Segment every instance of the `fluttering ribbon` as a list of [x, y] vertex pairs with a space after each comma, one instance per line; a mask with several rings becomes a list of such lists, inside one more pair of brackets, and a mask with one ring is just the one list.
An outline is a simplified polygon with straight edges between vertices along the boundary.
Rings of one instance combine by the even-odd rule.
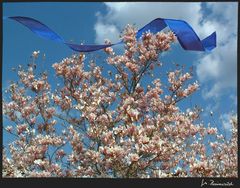
[[[163, 29], [168, 26], [170, 29], [176, 36], [179, 42], [183, 49], [187, 50], [196, 51], [210, 51], [216, 47], [216, 32], [214, 32], [203, 40], [200, 39], [195, 32], [188, 23], [182, 20], [170, 19], [157, 18], [146, 25], [142, 28], [138, 30], [136, 37], [139, 40], [143, 33], [149, 31], [155, 34]], [[34, 33], [40, 37], [62, 43], [66, 45], [73, 50], [79, 52], [90, 52], [95, 51], [109, 47], [115, 45], [122, 43], [123, 41], [118, 42], [113, 44], [93, 45], [88, 45], [84, 44], [82, 45], [65, 42], [63, 38], [53, 31], [47, 26], [39, 21], [32, 18], [19, 16], [15, 16], [13, 17], [8, 17], [8, 18], [16, 21], [22, 24], [28, 28]]]

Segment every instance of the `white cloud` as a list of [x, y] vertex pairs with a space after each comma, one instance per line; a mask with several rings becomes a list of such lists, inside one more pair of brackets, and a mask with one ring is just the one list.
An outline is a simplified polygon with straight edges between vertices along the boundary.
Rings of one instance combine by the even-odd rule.
[[223, 45], [221, 45], [214, 50], [214, 52], [204, 56], [200, 59], [199, 58], [199, 63], [197, 66], [197, 74], [199, 78], [200, 82], [205, 83], [203, 82], [211, 81], [213, 82], [212, 86], [207, 86], [211, 88], [206, 89], [206, 87], [205, 86], [205, 91], [203, 93], [204, 98], [219, 97], [223, 94], [225, 89], [227, 91], [228, 88], [236, 88], [237, 86], [237, 41], [235, 37], [232, 37], [228, 39], [228, 41]]
[[212, 11], [209, 16], [209, 20], [203, 22], [203, 28], [210, 26], [210, 27], [217, 31], [217, 48], [210, 53], [201, 57], [197, 66], [197, 73], [198, 77], [202, 83], [209, 81], [213, 83], [211, 87], [206, 87], [203, 93], [203, 97], [206, 98], [219, 97], [226, 93], [230, 89], [236, 89], [237, 85], [237, 3], [207, 3], [207, 7]]
[[232, 94], [231, 93], [230, 98], [232, 101], [232, 105], [235, 107], [237, 107], [237, 94], [235, 93], [236, 94]]
[[[109, 2], [104, 4], [107, 6], [107, 14], [105, 15], [97, 14], [98, 20], [97, 25], [100, 23], [105, 29], [104, 33], [107, 34], [109, 30], [108, 27], [110, 25], [115, 25], [118, 30], [116, 34], [117, 38], [121, 32], [127, 24], [136, 24], [137, 27], [140, 28], [144, 26], [147, 23], [158, 17], [167, 18], [183, 19], [189, 22], [190, 21], [192, 26], [198, 26], [198, 20], [201, 19], [201, 14], [198, 13], [201, 11], [201, 3], [167, 3], [147, 2], [149, 3], [143, 2], [136, 2], [138, 3], [132, 2], [128, 3], [128, 2]], [[102, 29], [97, 29], [95, 26], [96, 34], [96, 42], [100, 42], [102, 39]], [[109, 34], [113, 34], [110, 31]], [[196, 16], [191, 16], [194, 15]], [[106, 35], [109, 36], [111, 35]]]
[[94, 27], [95, 31], [97, 32], [97, 36], [95, 40], [95, 42], [100, 44], [105, 43], [103, 42], [107, 39], [109, 39], [112, 43], [120, 41], [119, 40], [119, 36], [118, 38], [119, 32], [119, 31], [117, 27], [115, 25], [111, 24], [105, 24], [101, 22], [97, 22]]
[[[118, 25], [124, 27], [126, 24], [131, 23], [131, 24], [135, 23], [140, 27], [158, 17], [169, 18], [169, 17], [179, 19], [185, 19], [186, 21], [190, 21], [190, 19], [192, 23], [196, 24], [200, 18], [201, 15], [197, 13], [199, 13], [201, 9], [201, 4], [199, 3], [169, 3], [147, 2], [142, 2], [134, 3], [136, 2], [133, 2], [129, 3], [106, 3], [107, 6], [109, 11], [107, 15], [107, 19], [108, 18], [110, 22], [117, 22]], [[189, 15], [192, 15], [195, 14], [195, 17], [189, 17]]]
[[221, 119], [223, 128], [228, 131], [231, 131], [232, 127], [231, 120], [233, 116], [233, 114], [231, 113], [228, 113], [221, 115], [220, 118]]
[[[214, 31], [217, 31], [217, 47], [210, 53], [204, 53], [200, 56], [198, 56], [197, 67], [197, 75], [205, 91], [203, 94], [205, 98], [216, 97], [221, 96], [228, 88], [232, 88], [236, 89], [236, 83], [237, 73], [236, 69], [237, 63], [237, 2], [227, 2], [207, 3], [205, 4], [209, 12], [207, 16], [203, 13], [203, 4], [199, 2], [183, 2], [179, 3], [171, 2], [173, 3], [157, 2], [130, 2], [132, 3], [124, 2], [109, 2], [105, 4], [107, 8], [107, 13], [104, 15], [97, 13], [98, 21], [95, 26], [96, 36], [96, 42], [103, 43], [105, 38], [109, 37], [113, 37], [114, 43], [126, 24], [136, 24], [137, 27], [140, 28], [152, 20], [158, 17], [165, 18], [181, 19], [187, 21], [194, 29], [201, 39], [203, 39]], [[210, 80], [213, 84], [211, 88], [207, 87]]]

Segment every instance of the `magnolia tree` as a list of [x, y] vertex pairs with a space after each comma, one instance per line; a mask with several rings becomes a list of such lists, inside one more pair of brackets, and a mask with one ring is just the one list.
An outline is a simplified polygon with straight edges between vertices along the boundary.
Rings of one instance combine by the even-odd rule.
[[[201, 111], [197, 108], [190, 109], [184, 111], [178, 107], [178, 102], [187, 98], [197, 90], [199, 86], [197, 82], [189, 83], [193, 73], [184, 73], [183, 68], [176, 67], [174, 71], [168, 72], [167, 77], [168, 83], [163, 84], [160, 76], [148, 85], [142, 83], [142, 79], [152, 73], [157, 66], [161, 66], [158, 55], [170, 49], [170, 44], [176, 40], [175, 35], [171, 32], [153, 34], [148, 32], [143, 34], [141, 40], [136, 40], [136, 29], [128, 25], [124, 30], [122, 38], [124, 42], [125, 52], [121, 55], [116, 55], [112, 48], [106, 48], [107, 62], [115, 71], [108, 71], [109, 76], [103, 76], [103, 68], [98, 66], [93, 60], [89, 62], [89, 69], [85, 68], [84, 64], [85, 58], [84, 54], [75, 55], [52, 65], [57, 75], [62, 81], [61, 85], [51, 87], [46, 73], [36, 74], [36, 64], [30, 64], [26, 70], [20, 66], [18, 70], [19, 81], [11, 84], [6, 95], [10, 98], [3, 101], [3, 111], [4, 117], [9, 119], [12, 124], [3, 126], [4, 130], [15, 138], [3, 148], [3, 167], [2, 172], [4, 177], [107, 177], [112, 178], [117, 177], [121, 178], [190, 177], [237, 177], [237, 117], [232, 117], [232, 137], [228, 140], [220, 134], [216, 127], [206, 126], [198, 121]], [[37, 58], [38, 52], [34, 52], [33, 57]]]

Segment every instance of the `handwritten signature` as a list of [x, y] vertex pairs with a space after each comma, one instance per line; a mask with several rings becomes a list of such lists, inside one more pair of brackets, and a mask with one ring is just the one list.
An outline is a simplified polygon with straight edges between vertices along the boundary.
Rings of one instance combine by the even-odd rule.
[[202, 179], [201, 183], [201, 187], [206, 186], [204, 185], [217, 186], [233, 186], [234, 185], [233, 182], [216, 182], [216, 181], [211, 179], [207, 181], [203, 179]]

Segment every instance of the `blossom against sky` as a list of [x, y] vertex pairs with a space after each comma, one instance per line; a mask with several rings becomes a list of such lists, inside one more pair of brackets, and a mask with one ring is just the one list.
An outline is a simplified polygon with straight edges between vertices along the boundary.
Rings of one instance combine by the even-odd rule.
[[[226, 122], [232, 112], [236, 112], [237, 100], [236, 92], [237, 86], [237, 8], [237, 2], [211, 3], [149, 3], [103, 3], [99, 2], [89, 3], [47, 3], [3, 3], [3, 16], [26, 16], [34, 18], [42, 22], [58, 33], [67, 41], [90, 44], [97, 43], [102, 44], [107, 37], [114, 42], [118, 41], [119, 35], [126, 24], [135, 24], [140, 28], [152, 20], [158, 17], [180, 19], [187, 21], [202, 39], [215, 31], [217, 32], [217, 47], [211, 53], [184, 51], [179, 44], [174, 45], [171, 51], [163, 56], [161, 61], [165, 64], [166, 70], [170, 68], [173, 62], [182, 65], [193, 66], [195, 77], [193, 78], [200, 82], [200, 89], [197, 94], [193, 95], [191, 100], [184, 105], [183, 108], [191, 107], [196, 104], [203, 108], [204, 110], [202, 119], [207, 123], [213, 123], [212, 117], [217, 124]], [[2, 84], [3, 90], [8, 86], [10, 80], [16, 80], [16, 74], [10, 70], [20, 64], [25, 65], [29, 63], [31, 54], [35, 50], [39, 50], [41, 58], [45, 54], [44, 60], [38, 62], [42, 70], [47, 70], [53, 74], [52, 64], [59, 61], [75, 52], [61, 44], [39, 38], [24, 27], [13, 21], [7, 19], [3, 21], [3, 67]], [[213, 117], [209, 115], [212, 110], [214, 112]], [[54, 83], [54, 79], [50, 81]]]

